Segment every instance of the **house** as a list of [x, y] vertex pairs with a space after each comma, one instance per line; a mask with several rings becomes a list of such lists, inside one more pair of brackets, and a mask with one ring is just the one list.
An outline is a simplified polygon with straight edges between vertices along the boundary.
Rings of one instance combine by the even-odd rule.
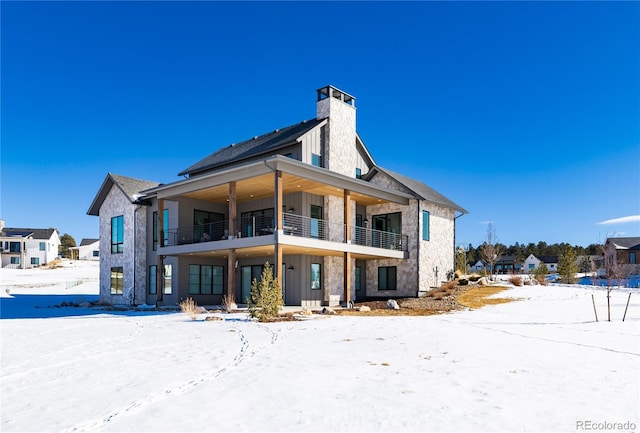
[[0, 246], [1, 266], [3, 267], [24, 269], [31, 268], [46, 264], [57, 258], [59, 253], [60, 239], [57, 230], [53, 228], [44, 229], [24, 228], [10, 228], [4, 227], [4, 221], [0, 220]]
[[488, 273], [490, 272], [490, 265], [482, 260], [479, 260], [474, 263], [470, 263], [469, 268], [470, 272], [482, 272], [483, 270]]
[[624, 276], [633, 275], [640, 273], [640, 268], [638, 260], [640, 253], [640, 237], [614, 237], [606, 239], [603, 250], [604, 259], [602, 263], [603, 268], [598, 270], [598, 275], [607, 275], [619, 278]]
[[548, 272], [557, 272], [558, 266], [558, 256], [540, 256], [539, 258], [533, 254], [531, 254], [524, 260], [524, 272], [529, 273], [533, 273], [541, 264], [545, 264], [547, 268]]
[[510, 255], [501, 255], [496, 262], [494, 266], [494, 272], [504, 274], [521, 272], [522, 268], [522, 263], [516, 256]]
[[617, 238], [608, 238], [605, 243], [604, 250], [611, 253], [615, 252], [616, 261], [620, 264], [630, 264], [634, 265], [639, 263], [640, 247], [640, 237], [619, 237]]
[[79, 260], [92, 260], [96, 261], [99, 260], [99, 239], [83, 238], [79, 246], [75, 247], [70, 247], [69, 250], [71, 251], [72, 259]]
[[317, 89], [316, 118], [277, 129], [219, 149], [178, 173], [186, 179], [164, 184], [111, 174], [107, 175], [87, 213], [99, 217], [100, 235], [100, 301], [114, 303], [174, 304], [189, 296], [201, 305], [219, 305], [224, 297], [243, 304], [249, 295], [252, 279], [259, 279], [265, 262], [270, 262], [278, 279], [286, 305], [312, 306], [333, 305], [370, 297], [396, 297], [415, 296], [439, 285], [454, 268], [455, 217], [467, 213], [463, 208], [423, 183], [378, 166], [356, 130], [356, 110], [354, 97], [332, 86]]

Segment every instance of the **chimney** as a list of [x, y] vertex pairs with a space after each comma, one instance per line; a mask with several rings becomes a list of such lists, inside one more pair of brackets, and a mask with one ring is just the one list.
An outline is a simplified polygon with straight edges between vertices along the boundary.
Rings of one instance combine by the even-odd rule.
[[328, 123], [325, 128], [323, 140], [324, 144], [324, 167], [332, 171], [353, 177], [357, 158], [356, 139], [356, 116], [355, 97], [330, 85], [317, 90], [317, 119], [328, 118]]

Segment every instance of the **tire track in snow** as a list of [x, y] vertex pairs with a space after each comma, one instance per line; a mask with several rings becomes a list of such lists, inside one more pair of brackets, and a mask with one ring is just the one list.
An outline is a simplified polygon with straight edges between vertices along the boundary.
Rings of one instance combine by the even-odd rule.
[[201, 384], [218, 378], [227, 372], [239, 366], [246, 361], [252, 358], [267, 347], [276, 343], [278, 339], [279, 333], [266, 326], [258, 324], [254, 322], [249, 323], [271, 335], [269, 343], [260, 345], [251, 351], [251, 343], [244, 333], [237, 324], [234, 324], [232, 329], [237, 333], [241, 343], [241, 347], [231, 361], [219, 368], [211, 371], [177, 386], [172, 389], [168, 389], [163, 392], [159, 392], [135, 401], [128, 405], [115, 410], [111, 412], [99, 420], [91, 421], [65, 429], [66, 433], [79, 432], [95, 431], [99, 430], [117, 417], [133, 413], [143, 408], [154, 404], [161, 400], [186, 393], [192, 390], [197, 386]]

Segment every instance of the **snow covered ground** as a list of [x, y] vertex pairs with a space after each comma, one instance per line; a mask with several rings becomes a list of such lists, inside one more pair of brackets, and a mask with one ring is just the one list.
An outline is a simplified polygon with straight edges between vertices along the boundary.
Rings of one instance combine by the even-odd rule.
[[[588, 427], [617, 431], [638, 430], [640, 399], [640, 294], [634, 289], [625, 323], [621, 321], [629, 289], [613, 291], [611, 323], [606, 321], [606, 291], [588, 286], [525, 286], [497, 294], [517, 298], [516, 302], [431, 317], [325, 317], [305, 321], [264, 324], [248, 321], [246, 314], [218, 314], [224, 321], [192, 321], [180, 313], [102, 311], [97, 309], [47, 306], [97, 298], [97, 264], [77, 262], [58, 270], [0, 270], [1, 318], [0, 431], [10, 432], [138, 431], [142, 432], [241, 431], [588, 431]], [[600, 322], [595, 322], [591, 295], [595, 295]]]

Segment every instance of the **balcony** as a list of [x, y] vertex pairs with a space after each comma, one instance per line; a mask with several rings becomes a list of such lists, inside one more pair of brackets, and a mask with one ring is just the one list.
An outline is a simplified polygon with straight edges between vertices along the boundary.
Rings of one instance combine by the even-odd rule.
[[[229, 233], [229, 220], [221, 221], [200, 225], [180, 227], [168, 230], [164, 247], [221, 241], [228, 241], [234, 239], [273, 235], [275, 231], [275, 218], [270, 216], [257, 216], [235, 220], [235, 233]], [[289, 213], [283, 213], [283, 235], [341, 243], [346, 243], [346, 225]], [[356, 245], [398, 251], [407, 251], [408, 237], [405, 235], [359, 227], [351, 226], [351, 243]]]

